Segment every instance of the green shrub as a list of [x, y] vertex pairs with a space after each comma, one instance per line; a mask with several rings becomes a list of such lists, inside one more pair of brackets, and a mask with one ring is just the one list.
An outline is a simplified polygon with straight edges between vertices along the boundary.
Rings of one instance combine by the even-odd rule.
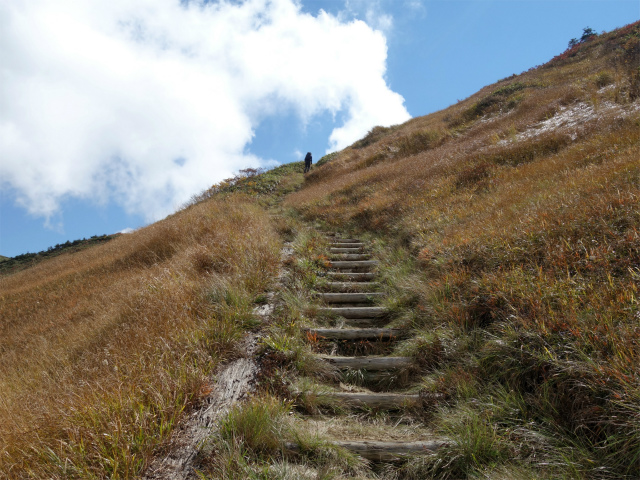
[[531, 162], [539, 158], [557, 153], [571, 143], [571, 139], [565, 135], [554, 133], [534, 139], [524, 140], [493, 153], [480, 156], [481, 161], [491, 164], [514, 166]]
[[379, 152], [370, 156], [359, 162], [356, 167], [357, 170], [370, 167], [379, 163], [383, 161], [388, 157], [384, 152]]
[[333, 160], [338, 157], [339, 152], [332, 152], [322, 157], [316, 164], [317, 167], [321, 166]]
[[398, 155], [403, 157], [413, 155], [426, 150], [437, 147], [442, 144], [445, 138], [444, 134], [438, 131], [431, 130], [415, 131], [407, 136], [400, 138], [396, 143], [398, 150]]
[[221, 420], [219, 433], [221, 441], [233, 445], [240, 445], [255, 455], [264, 454], [272, 454], [279, 450], [285, 435], [284, 417], [289, 411], [289, 406], [272, 397], [255, 397], [243, 404], [239, 404], [233, 407], [225, 418]]
[[393, 131], [395, 127], [389, 127], [375, 126], [368, 132], [366, 136], [359, 140], [355, 142], [351, 148], [358, 149], [364, 148], [378, 141], [385, 136]]
[[614, 83], [614, 78], [611, 72], [607, 71], [604, 71], [597, 74], [593, 79], [594, 84], [599, 88], [602, 88], [613, 83]]

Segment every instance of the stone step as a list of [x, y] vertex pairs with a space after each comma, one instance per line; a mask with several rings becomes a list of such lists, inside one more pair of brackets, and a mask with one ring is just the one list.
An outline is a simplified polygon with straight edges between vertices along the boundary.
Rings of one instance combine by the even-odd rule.
[[372, 255], [368, 254], [356, 253], [358, 254], [335, 254], [331, 256], [330, 262], [341, 261], [353, 261], [370, 260]]
[[353, 357], [348, 357], [325, 355], [320, 355], [319, 357], [340, 369], [362, 369], [370, 371], [393, 370], [409, 366], [414, 363], [412, 357], [377, 357], [373, 356]]
[[373, 393], [351, 392], [331, 392], [317, 394], [317, 398], [325, 399], [353, 406], [364, 407], [390, 409], [394, 409], [416, 405], [420, 403], [420, 396], [416, 394]]
[[350, 340], [357, 340], [361, 339], [376, 340], [394, 340], [406, 334], [406, 331], [401, 329], [381, 328], [357, 328], [353, 329], [337, 328], [315, 328], [311, 329], [306, 329], [308, 333], [318, 335], [316, 336], [329, 339]]
[[373, 282], [329, 282], [326, 284], [326, 288], [333, 291], [337, 291], [348, 292], [352, 290], [374, 289], [379, 288], [379, 283]]
[[323, 301], [330, 303], [362, 303], [371, 302], [376, 299], [383, 297], [382, 293], [365, 292], [367, 293], [322, 293], [318, 295]]
[[330, 248], [328, 253], [335, 254], [357, 254], [362, 252], [362, 248]]
[[387, 313], [387, 309], [383, 307], [323, 307], [318, 309], [319, 312], [336, 314], [345, 318], [371, 318], [382, 317]]
[[338, 260], [334, 261], [330, 260], [330, 268], [341, 269], [367, 268], [369, 268], [378, 265], [378, 262], [374, 260], [364, 260], [342, 261]]
[[[338, 440], [331, 443], [346, 449], [362, 457], [375, 462], [388, 462], [407, 457], [420, 455], [431, 454], [447, 443], [440, 440], [404, 442], [360, 441], [354, 441]], [[300, 453], [300, 447], [297, 443], [285, 442], [285, 449], [291, 453]]]
[[344, 279], [354, 281], [366, 281], [374, 279], [376, 275], [375, 273], [367, 272], [327, 272], [327, 278], [332, 279]]

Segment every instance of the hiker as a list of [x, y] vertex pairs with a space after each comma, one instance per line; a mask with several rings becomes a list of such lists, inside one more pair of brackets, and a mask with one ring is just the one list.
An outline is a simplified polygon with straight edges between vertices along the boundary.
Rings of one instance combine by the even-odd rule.
[[305, 163], [304, 172], [305, 173], [309, 172], [311, 167], [312, 161], [312, 155], [309, 151], [304, 159]]

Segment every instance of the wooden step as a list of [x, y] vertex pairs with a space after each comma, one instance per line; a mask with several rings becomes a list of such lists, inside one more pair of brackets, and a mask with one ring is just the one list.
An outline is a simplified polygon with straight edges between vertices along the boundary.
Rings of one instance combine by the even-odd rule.
[[387, 313], [387, 309], [383, 307], [322, 307], [317, 310], [321, 313], [331, 313], [347, 318], [371, 318], [382, 317]]
[[335, 237], [331, 240], [335, 243], [361, 243], [359, 239], [353, 239], [339, 238], [335, 238]]
[[331, 256], [330, 262], [341, 261], [354, 261], [371, 260], [371, 254], [365, 254], [359, 253], [357, 254], [336, 254]]
[[319, 355], [322, 359], [341, 369], [362, 369], [370, 371], [392, 370], [409, 366], [414, 363], [412, 357], [378, 357], [374, 356], [352, 357], [346, 357], [326, 355]]
[[374, 300], [383, 296], [382, 293], [365, 292], [367, 293], [322, 293], [318, 295], [323, 301], [330, 303], [361, 303], [370, 302]]
[[379, 318], [357, 318], [345, 319], [344, 324], [350, 327], [361, 328], [372, 328], [381, 327], [389, 322], [385, 319], [381, 317]]
[[327, 277], [330, 279], [345, 279], [353, 281], [366, 281], [374, 279], [376, 275], [375, 273], [367, 272], [327, 272]]
[[379, 284], [374, 282], [328, 282], [326, 285], [327, 289], [334, 291], [339, 291], [348, 292], [352, 290], [374, 289], [379, 288]]
[[333, 392], [329, 393], [323, 393], [317, 394], [317, 398], [323, 398], [353, 406], [389, 409], [395, 409], [415, 405], [420, 403], [420, 396], [416, 394], [373, 393], [351, 392]]
[[306, 329], [308, 333], [318, 335], [316, 336], [329, 339], [352, 340], [366, 339], [373, 340], [388, 340], [396, 339], [407, 333], [406, 331], [401, 329], [381, 328], [357, 328], [353, 329], [337, 328], [315, 328], [311, 329]]
[[[407, 442], [356, 441], [347, 441], [341, 440], [332, 442], [333, 444], [346, 449], [371, 461], [378, 462], [387, 462], [396, 460], [407, 457], [420, 455], [431, 454], [446, 444], [446, 442], [439, 440]], [[300, 447], [298, 444], [290, 442], [285, 442], [285, 449], [291, 453], [300, 453]]]
[[357, 254], [362, 252], [362, 248], [330, 248], [328, 253], [335, 254]]
[[374, 260], [368, 260], [340, 261], [338, 260], [334, 261], [330, 260], [330, 268], [344, 269], [363, 268], [370, 268], [378, 265], [378, 262]]
[[357, 248], [359, 249], [364, 248], [365, 244], [361, 243], [332, 243], [331, 242], [330, 247], [341, 248]]

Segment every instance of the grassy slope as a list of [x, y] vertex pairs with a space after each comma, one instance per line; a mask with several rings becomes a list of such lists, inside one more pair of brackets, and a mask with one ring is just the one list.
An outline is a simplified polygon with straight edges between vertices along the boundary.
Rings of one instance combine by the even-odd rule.
[[[640, 23], [581, 44], [545, 65], [487, 87], [475, 95], [443, 111], [390, 128], [378, 128], [309, 176], [306, 188], [288, 197], [287, 204], [296, 207], [309, 219], [322, 219], [327, 225], [374, 233], [416, 261], [411, 282], [398, 278], [414, 291], [412, 324], [422, 331], [412, 348], [428, 360], [424, 388], [446, 394], [453, 406], [432, 420], [440, 431], [461, 440], [460, 447], [444, 453], [441, 466], [433, 466], [432, 474], [460, 476], [513, 461], [552, 476], [621, 478], [640, 476], [640, 326], [638, 295], [640, 274]], [[476, 440], [487, 448], [475, 452], [469, 444]]]
[[223, 182], [195, 198], [180, 211], [162, 221], [103, 244], [71, 253], [67, 251], [22, 270], [0, 277], [0, 478], [132, 478], [141, 472], [154, 451], [171, 432], [183, 414], [196, 405], [209, 385], [209, 376], [222, 361], [237, 355], [236, 346], [247, 330], [256, 326], [253, 308], [271, 284], [279, 266], [281, 242], [277, 230], [289, 228], [266, 214], [264, 208], [299, 186], [302, 180], [301, 164], [289, 164], [255, 178], [239, 177]]
[[62, 254], [74, 253], [79, 251], [108, 241], [115, 238], [120, 234], [108, 235], [95, 236], [89, 239], [76, 240], [67, 242], [37, 253], [28, 253], [19, 255], [15, 257], [8, 257], [0, 256], [0, 275], [12, 274], [31, 267], [40, 262]]
[[[390, 129], [378, 128], [351, 148], [345, 149], [309, 176], [302, 191], [290, 194], [285, 204], [312, 220], [373, 235], [379, 243], [399, 287], [412, 294], [403, 300], [418, 336], [402, 349], [421, 358], [425, 367], [424, 389], [444, 393], [449, 401], [427, 421], [436, 429], [461, 442], [429, 466], [426, 474], [458, 478], [488, 472], [497, 477], [619, 477], [637, 474], [639, 415], [638, 346], [639, 212], [638, 25], [589, 41], [547, 65], [488, 87], [453, 107]], [[0, 372], [0, 476], [129, 478], [137, 473], [183, 412], [196, 402], [206, 374], [232, 353], [244, 329], [252, 327], [251, 302], [267, 287], [278, 261], [278, 232], [291, 229], [264, 214], [281, 195], [295, 191], [301, 180], [297, 164], [259, 176], [232, 179], [193, 199], [192, 205], [162, 222], [84, 252], [61, 256], [1, 279]], [[552, 125], [569, 112], [576, 125]]]
[[[245, 328], [251, 327], [251, 299], [268, 287], [279, 261], [279, 242], [270, 221], [254, 203], [233, 198], [203, 202], [142, 230], [72, 255], [63, 255], [1, 279], [0, 334], [0, 477], [7, 478], [130, 478], [143, 467], [153, 448], [167, 435], [184, 410], [196, 403], [207, 374], [233, 351]], [[233, 298], [224, 295], [230, 288], [236, 293]]]

